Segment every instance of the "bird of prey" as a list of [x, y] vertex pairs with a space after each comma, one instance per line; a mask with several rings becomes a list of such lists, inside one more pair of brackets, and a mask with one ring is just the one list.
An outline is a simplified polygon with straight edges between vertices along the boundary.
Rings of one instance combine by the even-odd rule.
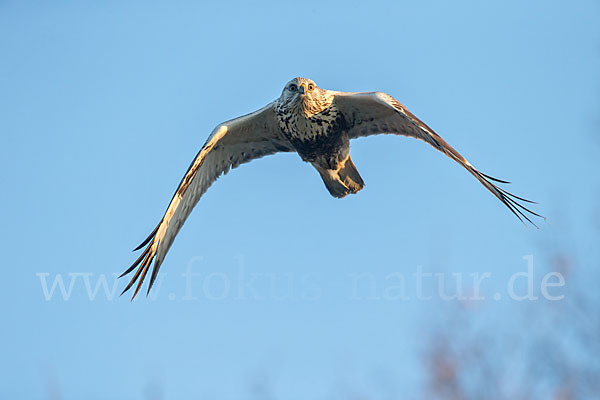
[[189, 167], [178, 187], [164, 215], [154, 230], [134, 251], [144, 248], [142, 253], [121, 277], [136, 270], [122, 294], [138, 282], [132, 300], [137, 294], [153, 262], [152, 271], [147, 294], [151, 289], [166, 255], [180, 229], [201, 197], [219, 176], [240, 165], [261, 157], [281, 152], [296, 152], [302, 160], [309, 163], [317, 170], [330, 194], [338, 199], [356, 193], [364, 187], [364, 183], [349, 154], [351, 139], [378, 134], [391, 134], [407, 136], [422, 140], [461, 165], [523, 222], [527, 221], [535, 226], [529, 216], [543, 217], [525, 207], [521, 202], [533, 202], [511, 194], [493, 183], [510, 183], [489, 176], [476, 169], [435, 132], [390, 95], [380, 92], [351, 93], [320, 89], [312, 79], [297, 77], [286, 84], [279, 98], [257, 111], [223, 123], [216, 127]]

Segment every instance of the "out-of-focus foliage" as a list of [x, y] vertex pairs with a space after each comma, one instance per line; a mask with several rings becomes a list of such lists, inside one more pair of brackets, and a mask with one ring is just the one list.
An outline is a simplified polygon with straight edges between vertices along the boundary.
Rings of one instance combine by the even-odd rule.
[[[564, 299], [559, 301], [540, 300], [530, 304], [513, 302], [509, 306], [513, 316], [511, 326], [495, 326], [491, 323], [480, 324], [481, 313], [473, 313], [459, 303], [450, 304], [446, 322], [431, 334], [424, 355], [425, 366], [428, 378], [424, 398], [468, 400], [473, 399], [552, 399], [556, 400], [593, 399], [600, 397], [600, 301], [597, 288], [600, 276], [597, 265], [583, 265], [578, 262], [577, 257], [558, 246], [547, 246], [548, 268], [565, 275]], [[598, 259], [587, 254], [585, 260]]]

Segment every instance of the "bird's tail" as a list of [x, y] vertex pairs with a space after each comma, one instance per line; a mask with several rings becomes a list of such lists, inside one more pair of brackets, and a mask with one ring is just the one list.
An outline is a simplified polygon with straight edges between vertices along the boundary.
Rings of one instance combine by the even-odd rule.
[[326, 187], [332, 196], [339, 198], [345, 197], [346, 195], [356, 193], [362, 189], [365, 185], [358, 171], [352, 161], [349, 155], [343, 162], [338, 170], [326, 169], [316, 166], [315, 166], [321, 176]]
[[351, 193], [355, 193], [363, 189], [365, 185], [363, 180], [355, 166], [352, 161], [349, 154], [344, 162], [343, 166], [339, 169], [338, 174], [340, 178], [345, 185], [349, 187]]

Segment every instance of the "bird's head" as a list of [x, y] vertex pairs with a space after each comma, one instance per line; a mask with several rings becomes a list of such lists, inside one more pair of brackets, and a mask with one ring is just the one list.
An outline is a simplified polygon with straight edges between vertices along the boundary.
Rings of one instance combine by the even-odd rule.
[[308, 117], [323, 111], [331, 104], [331, 100], [327, 94], [327, 91], [320, 88], [310, 79], [300, 77], [296, 77], [287, 83], [284, 88], [280, 97], [279, 101], [281, 105], [289, 109], [294, 109], [301, 110]]

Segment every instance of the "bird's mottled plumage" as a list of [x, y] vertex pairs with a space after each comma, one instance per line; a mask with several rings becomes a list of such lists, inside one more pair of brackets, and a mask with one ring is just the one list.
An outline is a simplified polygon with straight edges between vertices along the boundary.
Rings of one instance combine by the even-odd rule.
[[321, 89], [311, 79], [295, 78], [286, 84], [279, 98], [256, 112], [228, 121], [215, 128], [185, 174], [164, 215], [155, 229], [136, 250], [144, 249], [138, 259], [121, 276], [136, 270], [123, 293], [137, 283], [133, 298], [137, 295], [153, 262], [152, 272], [148, 289], [149, 293], [160, 267], [178, 232], [200, 198], [218, 177], [241, 164], [261, 157], [279, 152], [297, 152], [303, 161], [311, 163], [319, 173], [331, 195], [340, 198], [359, 191], [364, 187], [364, 183], [349, 155], [351, 139], [377, 134], [394, 134], [413, 137], [424, 141], [464, 167], [522, 221], [526, 220], [535, 226], [527, 214], [541, 217], [520, 203], [529, 201], [511, 194], [493, 183], [509, 183], [491, 177], [478, 171], [436, 133], [391, 96], [381, 92], [359, 93], [340, 92]]

